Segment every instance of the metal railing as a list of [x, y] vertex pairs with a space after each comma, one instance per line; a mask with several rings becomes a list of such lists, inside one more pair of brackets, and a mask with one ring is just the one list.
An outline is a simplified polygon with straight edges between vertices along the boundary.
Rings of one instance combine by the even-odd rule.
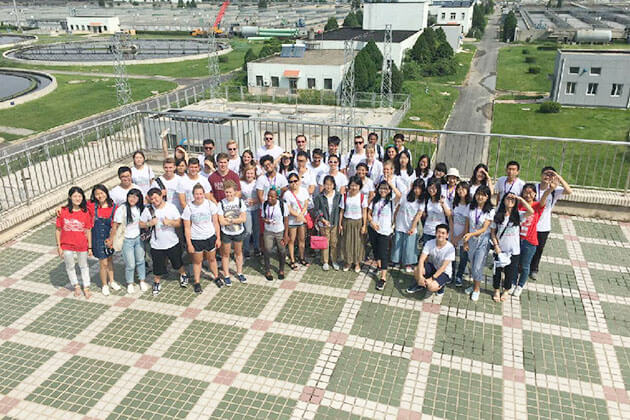
[[[260, 118], [240, 114], [187, 112], [158, 113], [134, 111], [127, 116], [112, 118], [97, 125], [31, 145], [17, 152], [0, 157], [0, 214], [30, 203], [56, 189], [69, 186], [81, 178], [121, 161], [131, 165], [131, 152], [140, 148], [156, 151], [163, 149], [159, 133], [165, 128], [169, 128], [168, 144], [172, 148], [186, 139], [184, 144], [192, 152], [200, 152], [203, 139], [212, 138], [216, 141], [217, 152], [224, 151], [227, 140], [236, 139], [240, 150], [250, 149], [255, 152], [263, 143], [262, 138], [263, 132], [268, 130], [275, 133], [276, 143], [286, 150], [294, 149], [294, 137], [299, 134], [307, 135], [310, 150], [319, 147], [325, 150], [328, 136], [337, 135], [343, 140], [341, 151], [345, 153], [350, 149], [354, 135], [360, 134], [366, 137], [369, 132], [376, 132], [384, 145], [390, 142], [396, 132], [404, 134], [415, 163], [421, 154], [435, 156], [444, 138], [485, 139], [489, 144], [486, 162], [493, 177], [501, 176], [508, 160], [518, 160], [521, 165], [521, 178], [531, 181], [538, 180], [542, 166], [553, 165], [570, 184], [584, 188], [605, 189], [628, 193], [630, 181], [630, 142], [625, 142], [475, 133], [438, 130], [406, 129], [365, 125], [348, 125], [333, 123]], [[447, 165], [457, 167], [463, 156], [451, 155], [446, 160]], [[462, 178], [466, 179], [471, 175], [462, 172]]]

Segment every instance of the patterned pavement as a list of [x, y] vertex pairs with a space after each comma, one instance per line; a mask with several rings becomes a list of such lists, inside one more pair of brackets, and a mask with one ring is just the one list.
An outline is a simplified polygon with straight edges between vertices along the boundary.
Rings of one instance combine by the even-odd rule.
[[[453, 286], [441, 297], [403, 294], [412, 276], [395, 271], [383, 292], [374, 291], [374, 278], [366, 273], [323, 272], [318, 265], [290, 273], [285, 281], [266, 282], [254, 260], [247, 269], [249, 284], [217, 289], [205, 280], [203, 294], [196, 296], [191, 289], [180, 289], [173, 274], [158, 297], [138, 293], [128, 296], [122, 291], [105, 298], [95, 286], [93, 299], [73, 298], [62, 262], [55, 254], [53, 224], [46, 224], [0, 250], [0, 414], [9, 418], [108, 419], [131, 418], [320, 418], [324, 419], [509, 418], [630, 419], [630, 224], [579, 218], [555, 217], [538, 281], [529, 283], [520, 300], [511, 299], [501, 305], [493, 302], [488, 284], [476, 305]], [[122, 262], [117, 260], [116, 279], [123, 279]], [[91, 261], [94, 283], [98, 278], [96, 261]]]

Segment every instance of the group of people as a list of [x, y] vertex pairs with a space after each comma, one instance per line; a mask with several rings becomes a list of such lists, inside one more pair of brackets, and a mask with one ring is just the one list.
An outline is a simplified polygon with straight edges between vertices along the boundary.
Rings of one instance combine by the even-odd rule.
[[[227, 153], [215, 153], [215, 143], [212, 139], [203, 140], [203, 153], [193, 158], [183, 146], [177, 146], [171, 157], [165, 147], [164, 174], [156, 176], [139, 150], [132, 154], [133, 165], [118, 168], [119, 185], [110, 190], [101, 184], [94, 186], [89, 201], [80, 187], [70, 188], [67, 205], [57, 212], [57, 241], [59, 254], [63, 259], [76, 296], [91, 297], [87, 256], [99, 258], [102, 292], [106, 295], [121, 288], [114, 279], [112, 257], [119, 250], [124, 260], [127, 292], [134, 293], [136, 276], [142, 291], [148, 290], [147, 267], [153, 271], [152, 294], [159, 295], [168, 260], [179, 273], [179, 286], [188, 288], [191, 276], [195, 293], [201, 293], [202, 265], [205, 259], [216, 287], [231, 286], [233, 277], [242, 283], [248, 283], [243, 271], [244, 258], [263, 256], [263, 274], [268, 281], [275, 279], [270, 262], [274, 252], [278, 260], [277, 279], [285, 279], [286, 264], [292, 270], [309, 266], [316, 249], [321, 256], [321, 270], [360, 271], [366, 262], [375, 273], [375, 288], [383, 291], [391, 268], [397, 267], [413, 275], [413, 281], [406, 291], [411, 294], [424, 290], [442, 294], [449, 282], [460, 288], [468, 266], [472, 284], [465, 291], [477, 302], [490, 251], [495, 302], [505, 301], [510, 293], [519, 297], [529, 278], [536, 279], [543, 250], [551, 228], [551, 211], [562, 195], [571, 194], [570, 185], [550, 166], [542, 167], [540, 183], [526, 183], [519, 178], [519, 162], [507, 162], [505, 175], [493, 181], [485, 164], [477, 164], [469, 180], [461, 178], [458, 169], [441, 162], [432, 167], [429, 155], [421, 155], [414, 161], [403, 134], [395, 134], [392, 144], [381, 146], [377, 133], [353, 137], [353, 148], [342, 155], [339, 136], [328, 137], [327, 150], [309, 149], [306, 135], [295, 136], [295, 148], [287, 152], [275, 144], [273, 132], [264, 132], [264, 144], [254, 152], [246, 150], [239, 154], [237, 141], [226, 142]], [[81, 285], [74, 267], [77, 261], [81, 272]], [[230, 258], [234, 259], [236, 271], [230, 272]], [[145, 261], [150, 254], [151, 266]]]

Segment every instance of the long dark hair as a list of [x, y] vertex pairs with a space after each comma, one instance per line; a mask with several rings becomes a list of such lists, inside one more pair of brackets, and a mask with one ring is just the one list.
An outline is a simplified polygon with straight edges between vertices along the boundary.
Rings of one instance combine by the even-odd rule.
[[113, 201], [110, 197], [109, 191], [108, 190], [106, 186], [102, 184], [96, 184], [92, 189], [90, 201], [98, 205], [98, 201], [95, 196], [95, 192], [98, 190], [102, 191], [106, 196], [106, 202], [109, 207], [113, 207]]
[[414, 170], [412, 166], [411, 159], [409, 151], [405, 149], [404, 151], [399, 152], [394, 161], [395, 169], [394, 173], [397, 175], [401, 175], [401, 169], [400, 158], [403, 154], [407, 156], [408, 161], [406, 169], [407, 175], [411, 176], [414, 172]]
[[[441, 180], [437, 178], [432, 177], [428, 182], [426, 188], [426, 201], [430, 201], [435, 202], [439, 201], [439, 200], [441, 196]], [[436, 188], [435, 200], [431, 196], [429, 192], [429, 189], [433, 184]]]
[[[505, 203], [506, 195], [501, 200], [496, 214], [494, 218], [495, 223], [498, 225], [503, 224], [507, 210]], [[516, 200], [509, 217], [508, 223], [512, 223], [513, 226], [520, 226], [520, 216], [518, 210]]]
[[376, 189], [377, 193], [376, 192], [375, 196], [372, 201], [372, 207], [374, 208], [377, 203], [381, 200], [380, 192], [379, 191], [381, 186], [385, 185], [390, 189], [389, 193], [385, 199], [385, 205], [387, 205], [391, 202], [392, 198], [392, 191], [390, 186], [387, 182], [387, 181], [382, 180], [378, 185]]
[[77, 186], [72, 186], [74, 187], [71, 187], [68, 193], [68, 197], [66, 207], [69, 211], [71, 214], [73, 211], [73, 205], [71, 197], [74, 193], [80, 193], [82, 197], [82, 201], [79, 206], [83, 212], [87, 212], [87, 203], [83, 189]]
[[453, 203], [453, 207], [458, 207], [456, 206], [460, 205], [460, 196], [457, 192], [457, 189], [461, 188], [465, 188], [466, 190], [466, 194], [464, 199], [464, 203], [461, 203], [462, 204], [467, 205], [471, 202], [469, 194], [470, 190], [470, 187], [467, 181], [460, 181], [456, 186], [454, 202]]
[[441, 162], [437, 163], [435, 168], [434, 170], [434, 174], [432, 178], [434, 178], [439, 179], [435, 176], [435, 172], [438, 171], [443, 172], [445, 175], [443, 177], [439, 178], [440, 182], [440, 184], [446, 184], [446, 173], [448, 172], [446, 164], [444, 162]]
[[[430, 157], [426, 154], [422, 154], [419, 158], [417, 162], [416, 169], [415, 169], [417, 178], [418, 177], [427, 177], [430, 170], [431, 161]], [[424, 170], [420, 168], [420, 162], [424, 159], [428, 160], [427, 161], [427, 166]]]
[[283, 173], [283, 171], [291, 172], [296, 170], [294, 163], [294, 159], [293, 158], [289, 156], [290, 162], [288, 166], [285, 166], [282, 161], [287, 157], [283, 156], [282, 156], [279, 163], [279, 173]]
[[243, 159], [243, 155], [248, 154], [251, 156], [251, 160], [249, 164], [250, 165], [255, 165], [256, 163], [254, 155], [252, 151], [248, 149], [247, 149], [242, 152], [241, 157], [241, 161], [239, 167], [239, 172], [243, 175], [244, 175], [245, 163], [244, 165]]
[[130, 204], [129, 203], [129, 197], [134, 194], [138, 199], [138, 203], [136, 204], [141, 214], [144, 209], [143, 196], [141, 191], [137, 188], [133, 188], [128, 192], [127, 197], [125, 204], [127, 215], [127, 223], [133, 223], [133, 217]]
[[[383, 163], [387, 162], [389, 160], [393, 160], [389, 158], [387, 152], [389, 149], [393, 148], [396, 152], [398, 155], [398, 152], [395, 147], [394, 145], [387, 145], [384, 150]], [[395, 156], [394, 159], [395, 161]]]
[[[476, 165], [473, 171], [470, 181], [470, 185], [476, 185], [477, 179], [477, 173], [481, 167], [482, 168], [488, 173], [489, 173], [489, 171], [488, 166], [482, 163], [478, 163], [480, 164]], [[488, 180], [486, 176], [486, 179], [482, 180], [480, 185], [487, 185]]]
[[[416, 178], [413, 182], [409, 191], [407, 195], [407, 201], [411, 203], [411, 202], [416, 201], [420, 202], [423, 200], [426, 193], [425, 184], [422, 178]], [[416, 197], [414, 190], [417, 186], [421, 188], [421, 193], [420, 195]]]
[[480, 185], [476, 191], [471, 201], [469, 208], [472, 210], [476, 209], [478, 206], [476, 195], [479, 193], [486, 195], [488, 198], [484, 204], [482, 209], [483, 213], [489, 213], [493, 207], [491, 201], [491, 193], [489, 187], [485, 185]]

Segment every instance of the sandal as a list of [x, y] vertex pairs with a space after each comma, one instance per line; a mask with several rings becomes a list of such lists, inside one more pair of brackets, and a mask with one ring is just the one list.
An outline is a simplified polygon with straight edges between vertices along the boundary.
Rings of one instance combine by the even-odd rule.
[[295, 261], [291, 261], [290, 260], [289, 265], [292, 270], [297, 270], [298, 268], [298, 266]]
[[273, 276], [272, 276], [271, 272], [266, 272], [265, 276], [266, 280], [271, 281], [273, 280]]
[[81, 295], [81, 287], [77, 285], [78, 286], [75, 286], [74, 292], [74, 296], [76, 297], [80, 297]]
[[279, 272], [278, 275], [278, 279], [280, 280], [284, 280], [285, 278], [285, 274], [282, 270], [282, 272]]
[[506, 301], [509, 295], [509, 290], [504, 290], [500, 298], [501, 303], [502, 302]]
[[502, 300], [500, 294], [500, 292], [499, 291], [495, 291], [495, 293], [493, 297], [493, 300], [496, 302], [501, 302]]
[[301, 258], [300, 260], [299, 258], [299, 263], [304, 266], [307, 267], [311, 266], [310, 265], [306, 260], [305, 258]]
[[84, 295], [85, 295], [86, 299], [90, 299], [92, 295], [88, 287], [85, 287], [83, 291]]

